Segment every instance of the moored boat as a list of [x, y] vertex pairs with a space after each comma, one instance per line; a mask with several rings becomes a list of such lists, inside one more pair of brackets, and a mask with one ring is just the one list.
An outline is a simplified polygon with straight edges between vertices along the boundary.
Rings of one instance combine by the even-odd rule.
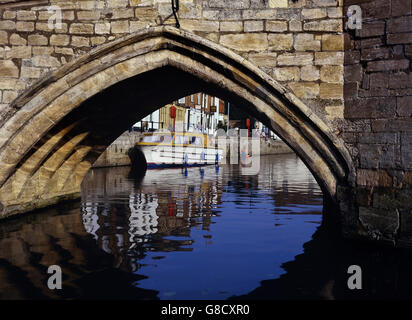
[[194, 132], [153, 132], [149, 133], [144, 133], [140, 140], [136, 145], [144, 154], [147, 164], [147, 168], [161, 168], [170, 167], [193, 166], [199, 166], [211, 164], [216, 164], [220, 162], [222, 158], [222, 150], [215, 147], [213, 139], [206, 134]]

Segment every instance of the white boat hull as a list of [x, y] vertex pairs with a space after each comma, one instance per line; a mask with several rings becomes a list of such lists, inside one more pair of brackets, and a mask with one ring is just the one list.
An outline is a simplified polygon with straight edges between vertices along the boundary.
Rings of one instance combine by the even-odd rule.
[[222, 150], [219, 149], [209, 148], [181, 147], [163, 146], [139, 146], [139, 147], [145, 156], [148, 168], [180, 166], [192, 166], [205, 165], [219, 163], [222, 158]]

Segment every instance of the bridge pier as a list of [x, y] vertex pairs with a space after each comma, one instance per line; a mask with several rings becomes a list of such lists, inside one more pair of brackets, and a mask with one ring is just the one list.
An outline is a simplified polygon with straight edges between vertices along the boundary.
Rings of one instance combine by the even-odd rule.
[[339, 186], [338, 191], [339, 207], [342, 225], [342, 233], [345, 238], [367, 240], [365, 241], [378, 242], [388, 246], [405, 247], [412, 247], [412, 225], [410, 220], [411, 208], [410, 210], [412, 192], [411, 188], [378, 187], [374, 188], [360, 187], [349, 187]]

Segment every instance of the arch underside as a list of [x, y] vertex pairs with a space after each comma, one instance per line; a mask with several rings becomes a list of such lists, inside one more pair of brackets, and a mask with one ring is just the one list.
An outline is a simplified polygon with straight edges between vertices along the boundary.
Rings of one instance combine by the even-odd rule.
[[335, 199], [337, 184], [349, 182], [353, 171], [349, 154], [342, 142], [309, 108], [265, 73], [240, 56], [221, 46], [195, 35], [170, 27], [153, 27], [104, 45], [65, 65], [32, 86], [12, 103], [10, 115], [0, 128], [0, 217], [31, 210], [55, 203], [65, 198], [77, 196], [82, 179], [98, 156], [125, 130], [148, 114], [175, 99], [201, 91], [210, 93], [244, 107], [248, 112], [276, 132], [303, 160], [316, 178], [326, 196]]

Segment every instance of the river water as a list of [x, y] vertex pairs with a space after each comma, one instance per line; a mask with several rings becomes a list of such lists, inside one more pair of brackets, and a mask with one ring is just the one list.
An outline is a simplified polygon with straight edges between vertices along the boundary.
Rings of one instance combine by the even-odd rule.
[[[326, 227], [322, 224], [322, 193], [314, 178], [302, 162], [293, 154], [261, 157], [260, 170], [257, 175], [249, 176], [237, 165], [208, 166], [199, 168], [149, 170], [143, 177], [135, 174], [127, 167], [92, 169], [83, 181], [81, 201], [67, 204], [0, 222], [0, 299], [225, 299], [336, 299], [398, 297], [409, 296], [411, 259], [409, 251], [396, 251], [343, 241], [333, 227]], [[347, 289], [348, 267], [353, 264], [360, 265], [364, 273], [363, 290], [352, 291]], [[64, 283], [61, 290], [49, 290], [47, 286], [47, 268], [51, 265], [61, 266]]]

